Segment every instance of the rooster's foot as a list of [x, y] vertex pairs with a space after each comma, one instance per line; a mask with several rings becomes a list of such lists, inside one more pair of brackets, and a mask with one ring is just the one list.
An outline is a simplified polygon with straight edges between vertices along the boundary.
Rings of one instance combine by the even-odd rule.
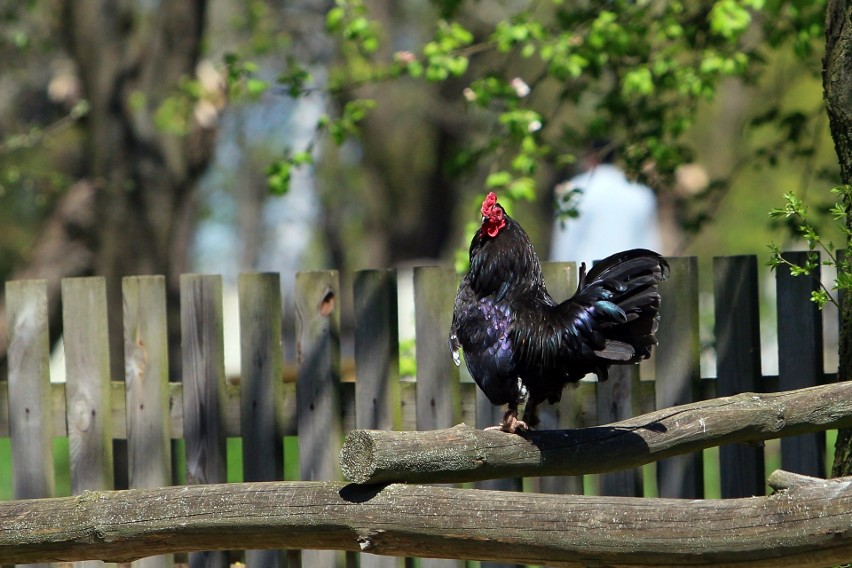
[[526, 422], [517, 418], [517, 411], [510, 410], [505, 413], [503, 421], [500, 425], [485, 428], [485, 430], [498, 430], [510, 433], [519, 433], [522, 431], [527, 431], [530, 429]]

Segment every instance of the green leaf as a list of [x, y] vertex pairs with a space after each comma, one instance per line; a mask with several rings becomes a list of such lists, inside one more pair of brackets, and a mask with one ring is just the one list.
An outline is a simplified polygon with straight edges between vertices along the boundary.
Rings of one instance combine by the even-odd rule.
[[512, 181], [512, 177], [510, 173], [506, 171], [499, 171], [490, 174], [486, 179], [485, 184], [486, 188], [502, 188], [507, 186]]

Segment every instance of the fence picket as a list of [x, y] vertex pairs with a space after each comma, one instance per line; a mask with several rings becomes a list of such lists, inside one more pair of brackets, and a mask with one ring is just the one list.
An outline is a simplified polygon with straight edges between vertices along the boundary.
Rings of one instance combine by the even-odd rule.
[[[455, 366], [448, 350], [448, 335], [452, 320], [453, 302], [459, 280], [454, 270], [448, 267], [419, 267], [414, 269], [415, 313], [415, 328], [417, 359], [416, 403], [416, 422], [418, 431], [450, 427], [460, 422], [461, 412], [459, 369]], [[421, 568], [441, 568], [458, 567], [462, 565], [460, 561], [425, 558], [421, 560]]]
[[[71, 492], [77, 496], [86, 490], [114, 489], [110, 366], [105, 279], [101, 277], [64, 279], [61, 283], [66, 384], [66, 411], [70, 454]], [[104, 565], [99, 560], [75, 563], [76, 568], [94, 568]]]
[[[355, 427], [361, 429], [374, 429], [391, 430], [401, 423], [400, 405], [397, 274], [395, 269], [385, 270], [363, 270], [355, 273], [353, 285], [353, 300], [355, 321], [354, 340], [354, 350], [356, 369], [355, 396]], [[361, 553], [360, 568], [391, 568], [397, 566], [398, 558]]]
[[[240, 387], [240, 408], [244, 481], [270, 481], [283, 479], [283, 421], [279, 409], [283, 408], [283, 389], [282, 306], [279, 274], [240, 274], [238, 280], [241, 376]], [[247, 568], [272, 568], [282, 563], [282, 552], [274, 550], [248, 550], [245, 554]]]
[[[778, 326], [779, 390], [792, 390], [820, 384], [823, 379], [823, 350], [821, 313], [814, 303], [810, 301], [811, 293], [819, 289], [819, 263], [813, 277], [793, 276], [787, 266], [779, 266], [776, 271]], [[824, 454], [825, 439], [823, 433], [813, 433], [781, 439], [781, 467], [789, 471], [819, 477], [825, 477]], [[795, 264], [804, 265], [807, 252], [788, 252], [783, 254], [784, 259]]]
[[[14, 499], [25, 499], [55, 496], [52, 436], [49, 364], [49, 339], [47, 305], [47, 287], [44, 279], [6, 282], [5, 291], [9, 343], [7, 355], [8, 363], [9, 427], [12, 447]], [[52, 563], [26, 565], [32, 568], [49, 567]]]
[[[180, 278], [184, 430], [186, 449], [187, 482], [191, 484], [222, 483], [226, 482], [226, 441], [223, 414], [225, 395], [222, 282], [221, 276], [186, 274]], [[208, 552], [189, 554], [190, 568], [225, 568], [229, 565], [228, 554], [220, 551]]]
[[[700, 348], [698, 320], [698, 267], [696, 257], [667, 259], [671, 269], [670, 278], [659, 286], [662, 298], [661, 313], [661, 324], [657, 333], [659, 344], [654, 355], [655, 367], [655, 402], [658, 409], [686, 403], [696, 400], [700, 374], [699, 365]], [[700, 498], [703, 494], [703, 462], [701, 452], [662, 460], [657, 463], [657, 483], [660, 497], [671, 497]]]
[[354, 338], [356, 370], [356, 427], [370, 429], [392, 429], [400, 422], [399, 411], [400, 390], [399, 383], [399, 350], [396, 270], [363, 270], [355, 273], [353, 293], [355, 320]]
[[[337, 271], [299, 272], [296, 277], [295, 300], [298, 371], [297, 380], [297, 403], [300, 475], [302, 480], [337, 480], [340, 476], [338, 461], [342, 432], [339, 329], [339, 277]], [[301, 560], [305, 566], [331, 567], [335, 565], [338, 553], [331, 551], [303, 551]]]
[[[638, 366], [634, 365], [627, 366], [614, 366], [610, 368], [608, 380], [597, 384], [596, 396], [597, 404], [597, 424], [605, 424], [630, 418], [634, 415], [635, 393], [638, 389]], [[636, 468], [598, 475], [599, 488], [599, 495], [618, 496], [642, 496], [641, 469]]]
[[[540, 406], [541, 429], [557, 429], [576, 428], [589, 425], [584, 422], [583, 403], [584, 389], [578, 384], [569, 384], [563, 391], [561, 401], [554, 405], [544, 404]], [[574, 294], [577, 286], [577, 267], [575, 262], [547, 262], [542, 265], [543, 274], [549, 293], [555, 300], [560, 302]], [[584, 494], [583, 476], [561, 477], [547, 476], [538, 479], [538, 490], [545, 493], [566, 494]]]
[[[161, 276], [133, 276], [122, 279], [126, 409], [132, 410], [126, 413], [128, 484], [130, 488], [147, 488], [165, 486], [171, 484], [171, 463], [169, 417], [168, 357], [165, 278]], [[142, 559], [133, 563], [134, 568], [166, 568], [174, 565], [174, 556], [169, 555]]]
[[[716, 257], [714, 263], [715, 331], [717, 356], [717, 396], [728, 396], [742, 392], [764, 390], [761, 381], [761, 367], [757, 265], [756, 256]], [[745, 497], [765, 494], [763, 448], [745, 444], [731, 444], [719, 448], [721, 494], [723, 498]]]
[[417, 346], [416, 419], [417, 430], [424, 430], [450, 427], [458, 423], [461, 413], [459, 370], [454, 364], [448, 349], [448, 336], [452, 318], [453, 302], [458, 281], [455, 271], [450, 267], [415, 267], [414, 274], [415, 306], [415, 331]]

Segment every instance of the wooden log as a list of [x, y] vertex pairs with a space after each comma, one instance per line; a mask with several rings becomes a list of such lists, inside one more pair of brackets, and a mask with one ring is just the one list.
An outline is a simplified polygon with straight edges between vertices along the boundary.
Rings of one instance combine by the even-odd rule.
[[0, 502], [0, 555], [7, 563], [94, 559], [125, 561], [145, 555], [204, 549], [297, 547], [365, 551], [394, 556], [411, 555], [518, 562], [570, 568], [601, 564], [612, 568], [650, 566], [820, 567], [841, 564], [852, 556], [852, 478], [807, 481], [782, 474], [772, 474], [781, 490], [771, 496], [722, 500], [655, 499], [532, 494], [416, 485], [358, 486], [332, 482], [266, 482], [92, 492], [77, 497]]
[[501, 432], [477, 430], [463, 424], [445, 430], [398, 432], [358, 430], [349, 432], [340, 455], [341, 467], [346, 479], [359, 483], [384, 483], [391, 482], [436, 483], [463, 482], [494, 478], [542, 475], [574, 475], [605, 472], [633, 467], [671, 456], [728, 443], [770, 439], [852, 425], [852, 381], [778, 393], [746, 393], [664, 409], [612, 424], [576, 430], [552, 431], [534, 431], [523, 436]]

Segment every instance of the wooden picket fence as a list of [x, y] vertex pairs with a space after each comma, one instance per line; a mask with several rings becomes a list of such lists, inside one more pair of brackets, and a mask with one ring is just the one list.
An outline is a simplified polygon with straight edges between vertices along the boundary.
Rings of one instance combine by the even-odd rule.
[[[134, 276], [123, 279], [124, 377], [111, 377], [105, 282], [102, 278], [76, 278], [62, 281], [66, 383], [50, 383], [46, 284], [42, 281], [7, 281], [6, 300], [10, 339], [7, 380], [0, 380], [0, 437], [11, 437], [15, 499], [36, 498], [54, 495], [53, 437], [69, 438], [71, 493], [114, 488], [116, 462], [126, 460], [128, 487], [160, 487], [174, 483], [172, 440], [184, 440], [187, 483], [196, 484], [226, 482], [226, 437], [241, 437], [244, 481], [282, 480], [285, 460], [297, 459], [300, 480], [340, 480], [338, 456], [343, 434], [351, 428], [400, 429], [438, 429], [464, 422], [481, 427], [497, 423], [502, 415], [454, 365], [448, 352], [447, 335], [458, 276], [448, 267], [421, 267], [414, 270], [417, 381], [400, 380], [396, 271], [366, 270], [353, 274], [355, 381], [340, 381], [340, 284], [336, 271], [303, 272], [296, 275], [295, 314], [283, 314], [296, 322], [297, 378], [283, 381], [282, 308], [279, 274], [241, 274], [238, 281], [241, 369], [238, 381], [225, 376], [222, 277], [183, 274], [180, 281], [181, 352], [168, 352], [165, 278], [158, 276]], [[717, 377], [700, 377], [698, 261], [694, 257], [669, 259], [673, 276], [660, 286], [664, 305], [654, 366], [645, 368], [616, 368], [607, 383], [583, 382], [568, 387], [560, 405], [544, 408], [542, 428], [568, 428], [607, 423], [650, 410], [738, 392], [798, 389], [832, 380], [823, 370], [822, 317], [809, 298], [817, 283], [782, 270], [776, 275], [778, 321], [779, 375], [765, 377], [761, 370], [757, 257], [753, 256], [715, 257], [713, 275]], [[723, 498], [765, 494], [764, 452], [762, 447], [738, 444], [719, 449], [719, 479]], [[704, 497], [702, 453], [665, 459], [656, 464], [656, 494], [666, 497]], [[811, 434], [781, 439], [781, 466], [788, 471], [824, 477], [825, 435]], [[330, 566], [342, 562], [343, 554], [325, 551], [247, 551], [243, 558], [248, 566]], [[481, 482], [479, 487], [560, 493], [583, 493], [583, 478], [539, 478]], [[606, 495], [643, 495], [642, 469], [599, 475], [596, 491]], [[546, 263], [545, 276], [554, 297], [568, 297], [575, 287], [576, 271], [572, 263]], [[190, 553], [190, 566], [226, 566], [228, 553]], [[397, 566], [398, 559], [361, 554], [360, 566]], [[283, 437], [298, 436], [298, 455], [285, 455]], [[182, 377], [169, 377], [169, 357], [181, 357]], [[141, 566], [170, 566], [174, 558], [158, 557], [137, 562]], [[461, 562], [423, 559], [420, 566], [460, 566]], [[121, 455], [114, 454], [115, 440], [122, 440]], [[793, 261], [803, 253], [787, 253]]]

